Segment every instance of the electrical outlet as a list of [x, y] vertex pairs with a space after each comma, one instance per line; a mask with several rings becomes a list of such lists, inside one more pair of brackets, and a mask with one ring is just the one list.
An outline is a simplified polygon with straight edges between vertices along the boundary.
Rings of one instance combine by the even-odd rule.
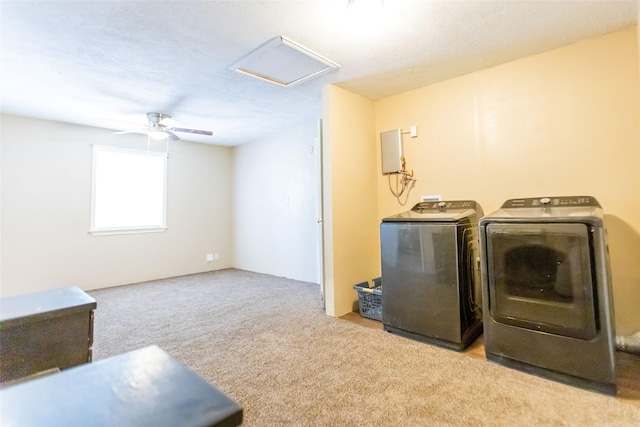
[[214, 259], [217, 260], [219, 259], [219, 254], [217, 253], [214, 254]]
[[206, 256], [206, 260], [207, 262], [211, 262], [217, 259], [217, 254], [207, 254]]

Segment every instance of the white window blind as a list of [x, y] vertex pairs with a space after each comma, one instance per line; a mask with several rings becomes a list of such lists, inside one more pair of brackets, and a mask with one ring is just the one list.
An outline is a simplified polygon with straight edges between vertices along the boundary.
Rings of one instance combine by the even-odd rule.
[[136, 150], [105, 146], [93, 145], [92, 207], [90, 233], [95, 234], [108, 234], [162, 231], [166, 229], [166, 195], [167, 153]]

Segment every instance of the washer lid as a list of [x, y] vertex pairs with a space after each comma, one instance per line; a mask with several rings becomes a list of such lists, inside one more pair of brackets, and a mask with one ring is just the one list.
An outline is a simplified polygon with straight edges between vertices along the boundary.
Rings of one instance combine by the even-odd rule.
[[457, 200], [454, 201], [421, 202], [417, 204], [409, 211], [388, 217], [381, 220], [384, 222], [455, 222], [466, 218], [470, 218], [478, 215], [482, 215], [482, 209], [475, 201], [469, 200]]

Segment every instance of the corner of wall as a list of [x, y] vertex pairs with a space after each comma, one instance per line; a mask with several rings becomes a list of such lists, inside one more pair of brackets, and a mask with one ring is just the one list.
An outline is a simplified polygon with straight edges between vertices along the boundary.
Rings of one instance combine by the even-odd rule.
[[[640, 78], [640, 7], [639, 7], [637, 20], [636, 21], [636, 38], [637, 58], [638, 72], [639, 80]], [[638, 94], [640, 98], [640, 89]], [[637, 122], [640, 123], [640, 120]]]
[[373, 278], [379, 271], [379, 249], [377, 203], [375, 125], [375, 111], [373, 101], [347, 91], [331, 84], [323, 90], [323, 179], [325, 267], [324, 265], [326, 309], [327, 314], [338, 317], [353, 311], [357, 306], [357, 294], [353, 289], [354, 284]]

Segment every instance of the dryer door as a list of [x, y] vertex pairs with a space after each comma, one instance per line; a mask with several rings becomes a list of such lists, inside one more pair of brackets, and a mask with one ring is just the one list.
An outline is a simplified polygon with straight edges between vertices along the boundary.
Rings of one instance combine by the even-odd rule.
[[511, 223], [491, 223], [486, 226], [487, 264], [490, 314], [497, 322], [554, 334], [590, 340], [595, 337], [598, 329], [595, 305], [596, 295], [590, 248], [590, 231], [587, 225], [579, 223], [543, 223], [519, 224]]

